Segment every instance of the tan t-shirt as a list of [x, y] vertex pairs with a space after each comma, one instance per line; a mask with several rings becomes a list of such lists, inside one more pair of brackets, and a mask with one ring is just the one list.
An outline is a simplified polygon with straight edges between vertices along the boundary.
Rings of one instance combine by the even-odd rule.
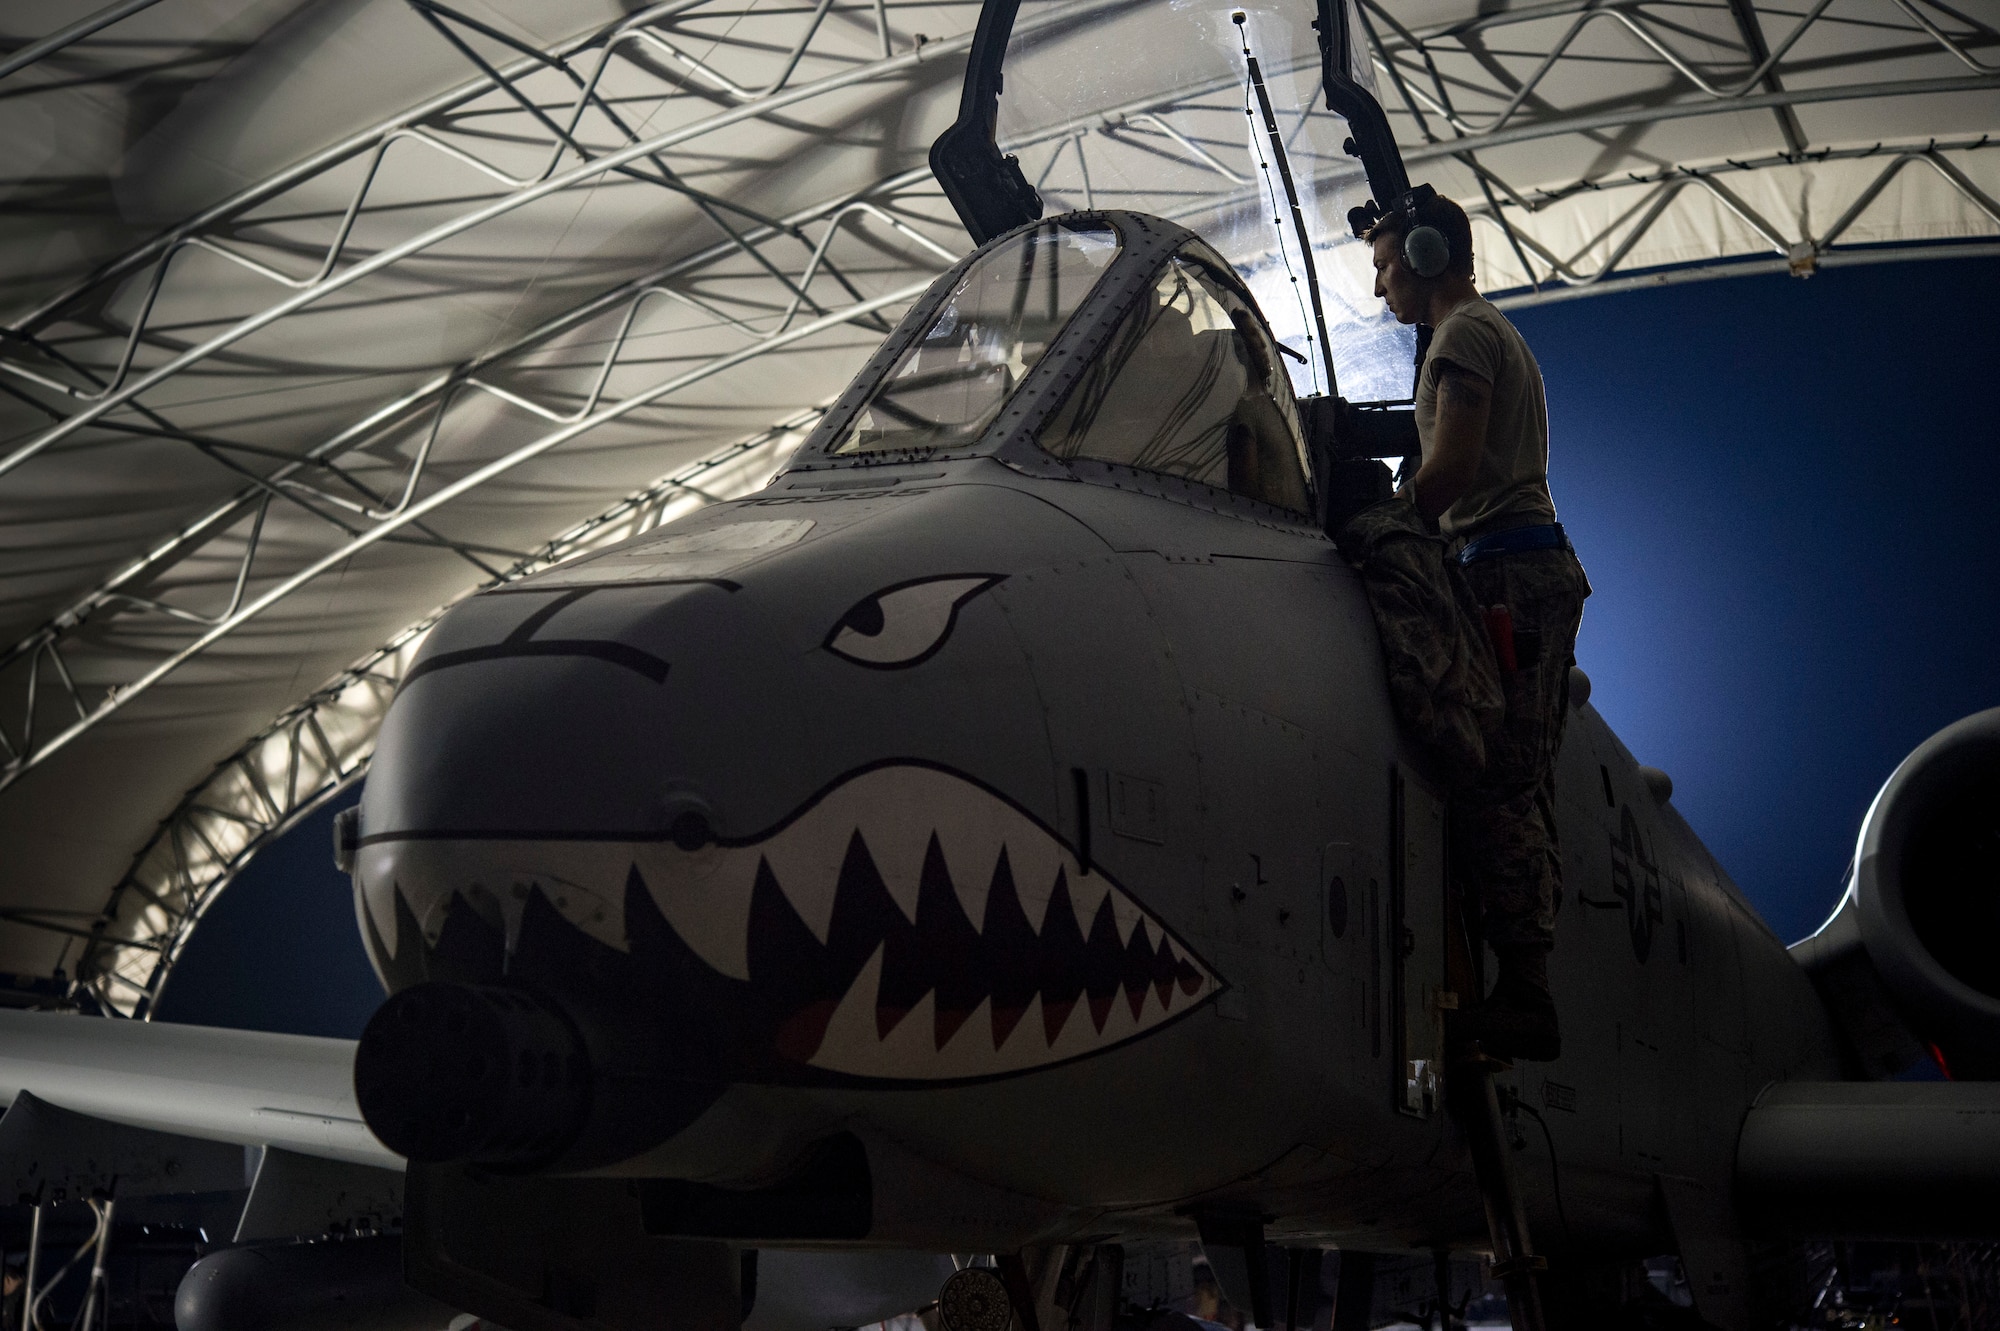
[[1493, 384], [1485, 447], [1472, 486], [1440, 517], [1440, 529], [1447, 535], [1475, 535], [1492, 530], [1557, 520], [1547, 481], [1548, 433], [1543, 380], [1534, 357], [1520, 334], [1491, 303], [1476, 297], [1458, 306], [1437, 326], [1415, 395], [1416, 426], [1425, 455], [1429, 455], [1437, 414], [1438, 366], [1446, 360]]

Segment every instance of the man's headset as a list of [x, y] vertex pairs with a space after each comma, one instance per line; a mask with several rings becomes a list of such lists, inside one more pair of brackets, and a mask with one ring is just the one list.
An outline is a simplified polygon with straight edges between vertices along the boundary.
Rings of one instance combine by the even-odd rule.
[[[1432, 279], [1444, 274], [1450, 266], [1453, 257], [1450, 242], [1439, 228], [1426, 224], [1412, 226], [1402, 237], [1401, 254], [1405, 266], [1421, 278]], [[1435, 189], [1426, 183], [1414, 187], [1397, 200], [1389, 211], [1399, 211], [1414, 221], [1422, 209], [1437, 197]], [[1363, 236], [1385, 213], [1371, 201], [1349, 211], [1349, 221], [1356, 237]]]

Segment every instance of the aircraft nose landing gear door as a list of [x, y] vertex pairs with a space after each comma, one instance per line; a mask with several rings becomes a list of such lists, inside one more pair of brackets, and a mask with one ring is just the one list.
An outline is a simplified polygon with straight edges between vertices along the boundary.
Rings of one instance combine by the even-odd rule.
[[1414, 773], [1398, 765], [1392, 776], [1392, 861], [1391, 914], [1393, 1025], [1398, 1044], [1396, 1107], [1401, 1113], [1428, 1119], [1440, 1107], [1444, 1008], [1457, 1002], [1445, 988], [1445, 813], [1443, 797]]

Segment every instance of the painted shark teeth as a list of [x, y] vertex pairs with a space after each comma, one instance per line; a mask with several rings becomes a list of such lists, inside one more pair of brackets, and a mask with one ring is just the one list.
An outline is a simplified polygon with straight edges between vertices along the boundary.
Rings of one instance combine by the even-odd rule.
[[419, 946], [434, 945], [455, 902], [460, 902], [503, 932], [509, 945], [517, 938], [529, 899], [539, 894], [573, 926], [599, 942], [624, 950], [623, 882], [631, 863], [630, 846], [606, 843], [497, 840], [409, 841], [362, 846], [355, 865], [364, 905], [392, 958], [399, 954], [406, 941], [399, 937], [395, 896], [401, 894], [422, 936]]
[[[770, 1018], [772, 1050], [781, 1062], [868, 1077], [932, 1080], [1001, 1075], [1093, 1053], [1155, 1029], [1208, 1000], [1221, 986], [1204, 962], [1095, 865], [1085, 867], [1057, 837], [1013, 804], [963, 776], [917, 763], [870, 768], [835, 785], [763, 836], [687, 851], [667, 842], [401, 842], [365, 848], [359, 866], [365, 904], [379, 930], [394, 928], [393, 891], [401, 892], [429, 947], [458, 902], [516, 941], [528, 897], [538, 889], [570, 924], [620, 952], [631, 950], [628, 889], [642, 894], [688, 951], [719, 978], [747, 987], [742, 1000]], [[507, 869], [523, 863], [549, 866], [533, 875]]]
[[[1059, 866], [1047, 894], [1059, 908], [1045, 912], [1043, 930], [1030, 927], [1005, 847], [991, 868], [977, 927], [941, 853], [933, 856], [914, 924], [892, 931], [875, 947], [817, 1033], [796, 1029], [793, 1056], [825, 1069], [858, 1075], [905, 1079], [952, 1079], [1014, 1072], [1091, 1053], [1140, 1035], [1204, 1002], [1219, 986], [1205, 966], [1111, 883], [1081, 896], [1097, 903], [1088, 930], [1081, 927], [1068, 887], [1075, 862]], [[857, 863], [844, 874], [839, 892], [855, 899], [844, 907], [857, 916], [867, 916], [868, 872]]]

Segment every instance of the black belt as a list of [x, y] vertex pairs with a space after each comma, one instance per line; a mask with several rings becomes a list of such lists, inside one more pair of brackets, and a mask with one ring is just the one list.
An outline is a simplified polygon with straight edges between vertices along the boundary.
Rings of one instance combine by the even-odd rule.
[[1511, 528], [1483, 536], [1467, 542], [1457, 555], [1460, 565], [1467, 565], [1496, 556], [1551, 549], [1573, 549], [1560, 523], [1547, 523]]

